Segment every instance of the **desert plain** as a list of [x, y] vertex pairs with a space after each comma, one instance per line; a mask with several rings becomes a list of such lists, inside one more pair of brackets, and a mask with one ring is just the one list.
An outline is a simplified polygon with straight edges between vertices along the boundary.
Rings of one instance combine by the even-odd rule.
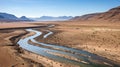
[[[0, 67], [64, 67], [69, 66], [74, 67], [76, 67], [68, 64], [69, 65], [55, 61], [49, 59], [38, 55], [30, 52], [26, 50], [21, 48], [17, 43], [19, 40], [19, 39], [27, 37], [34, 34], [35, 33], [25, 31], [25, 29], [35, 27], [37, 27], [36, 30], [40, 31], [43, 30], [49, 30], [55, 33], [51, 35], [44, 39], [40, 39], [42, 38], [40, 37], [35, 38], [35, 40], [46, 43], [51, 44], [59, 45], [84, 50], [89, 52], [106, 58], [109, 59], [114, 62], [119, 64], [120, 62], [120, 23], [108, 22], [102, 22], [84, 21], [78, 21], [80, 22], [74, 21], [58, 21], [54, 22], [33, 22], [19, 23], [13, 22], [15, 23], [0, 23]], [[39, 29], [38, 26], [45, 26], [47, 25], [55, 25], [54, 27], [50, 28], [42, 27], [44, 28], [39, 27]]]

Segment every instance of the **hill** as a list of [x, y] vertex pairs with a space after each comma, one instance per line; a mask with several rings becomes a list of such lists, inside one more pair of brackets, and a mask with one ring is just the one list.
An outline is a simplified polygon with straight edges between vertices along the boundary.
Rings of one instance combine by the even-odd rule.
[[35, 21], [31, 19], [30, 19], [25, 16], [23, 16], [19, 18], [19, 20], [24, 21]]
[[101, 20], [99, 21], [103, 20], [111, 22], [119, 22], [120, 20], [120, 6], [118, 7], [113, 8], [106, 12], [100, 13], [86, 14], [88, 15], [78, 16], [71, 19], [73, 21], [83, 21], [88, 20], [97, 21]]

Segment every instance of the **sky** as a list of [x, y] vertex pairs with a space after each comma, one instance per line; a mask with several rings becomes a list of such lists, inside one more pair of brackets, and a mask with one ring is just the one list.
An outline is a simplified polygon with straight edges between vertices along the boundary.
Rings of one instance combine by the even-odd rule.
[[48, 16], [56, 16], [54, 17], [61, 16], [80, 16], [85, 14], [94, 13], [104, 12], [109, 10], [110, 9], [115, 7], [120, 6], [120, 0], [0, 0], [0, 12], [8, 13], [13, 14], [18, 17], [22, 16], [33, 17]]

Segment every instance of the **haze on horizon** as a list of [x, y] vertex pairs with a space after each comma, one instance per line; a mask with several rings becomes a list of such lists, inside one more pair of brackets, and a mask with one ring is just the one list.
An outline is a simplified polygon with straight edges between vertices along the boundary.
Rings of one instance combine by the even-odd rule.
[[120, 6], [120, 0], [0, 0], [0, 12], [8, 13], [16, 15], [18, 17], [22, 16], [33, 17], [48, 16], [78, 16], [86, 14], [100, 12], [104, 12], [114, 7]]

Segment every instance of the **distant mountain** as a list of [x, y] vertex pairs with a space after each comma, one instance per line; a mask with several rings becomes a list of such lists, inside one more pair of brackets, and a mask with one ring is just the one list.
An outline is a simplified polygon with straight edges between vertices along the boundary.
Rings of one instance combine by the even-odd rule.
[[4, 17], [0, 15], [0, 19], [4, 19]]
[[11, 14], [4, 13], [0, 13], [0, 18], [3, 20], [17, 20], [19, 19], [15, 16]]
[[74, 17], [70, 16], [61, 16], [57, 17], [47, 16], [43, 16], [39, 18], [33, 18], [33, 20], [42, 21], [63, 21], [68, 20]]
[[0, 21], [33, 21], [27, 18], [28, 17], [23, 16], [19, 18], [14, 15], [6, 13], [0, 13]]
[[113, 22], [120, 21], [120, 5], [119, 7], [113, 8], [106, 12], [100, 13], [89, 14], [81, 16], [78, 16], [71, 19], [69, 20], [78, 21], [93, 20], [103, 20]]
[[26, 21], [34, 21], [30, 19], [25, 16], [23, 16], [19, 18], [19, 20]]

